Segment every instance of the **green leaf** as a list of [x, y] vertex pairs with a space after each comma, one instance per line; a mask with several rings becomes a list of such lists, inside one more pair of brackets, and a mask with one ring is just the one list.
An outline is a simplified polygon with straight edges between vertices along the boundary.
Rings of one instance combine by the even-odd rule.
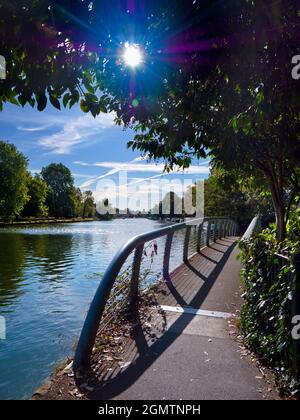
[[60, 102], [55, 96], [51, 95], [50, 94], [50, 98], [49, 98], [51, 103], [56, 109], [61, 110], [61, 106]]
[[90, 111], [94, 118], [96, 118], [99, 114], [96, 108], [92, 107]]
[[229, 124], [236, 134], [238, 133], [239, 129], [238, 120], [236, 116], [234, 116], [229, 122]]
[[26, 100], [23, 95], [19, 95], [18, 100], [21, 106], [24, 107], [27, 101]]
[[96, 95], [90, 93], [86, 93], [85, 95], [86, 101], [95, 102], [97, 102], [98, 99]]
[[241, 88], [239, 84], [238, 83], [235, 87], [235, 92], [239, 94], [241, 93]]
[[242, 129], [245, 135], [248, 135], [252, 127], [252, 124], [250, 120], [246, 120], [243, 125]]
[[27, 100], [31, 107], [34, 108], [35, 104], [35, 100], [32, 98], [30, 98]]
[[264, 93], [263, 91], [260, 91], [257, 96], [256, 98], [256, 102], [258, 106], [259, 105], [263, 102], [265, 98]]
[[19, 106], [19, 102], [17, 100], [14, 96], [12, 96], [9, 98], [9, 102], [12, 104]]
[[108, 111], [106, 106], [104, 102], [102, 101], [101, 101], [99, 106], [100, 108], [100, 112], [105, 113], [109, 112]]
[[90, 109], [86, 101], [85, 100], [81, 100], [80, 104], [80, 108], [84, 113], [88, 113], [90, 110]]
[[69, 108], [71, 109], [75, 104], [76, 103], [79, 101], [80, 97], [79, 92], [76, 90], [72, 92], [71, 99], [69, 103]]
[[95, 89], [87, 82], [86, 83], [85, 81], [84, 86], [89, 93], [93, 94], [95, 93]]
[[66, 108], [70, 98], [70, 94], [68, 93], [66, 93], [63, 98], [63, 106]]
[[37, 103], [37, 108], [39, 111], [43, 111], [46, 108], [47, 104], [47, 98], [45, 94], [46, 93], [43, 93], [39, 95], [36, 95]]

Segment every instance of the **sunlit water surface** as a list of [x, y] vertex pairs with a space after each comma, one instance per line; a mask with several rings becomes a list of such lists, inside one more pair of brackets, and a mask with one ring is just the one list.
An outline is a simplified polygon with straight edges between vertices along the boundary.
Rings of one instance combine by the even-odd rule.
[[[162, 227], [161, 223], [144, 219], [118, 220], [103, 222], [80, 223], [22, 228], [0, 229], [0, 315], [6, 319], [6, 340], [0, 340], [0, 399], [12, 399], [29, 398], [48, 376], [59, 361], [72, 354], [91, 300], [106, 268], [118, 249], [134, 235]], [[172, 264], [175, 265], [174, 256], [180, 241], [175, 241], [175, 246], [172, 252]], [[162, 257], [163, 242], [158, 242], [160, 261]]]

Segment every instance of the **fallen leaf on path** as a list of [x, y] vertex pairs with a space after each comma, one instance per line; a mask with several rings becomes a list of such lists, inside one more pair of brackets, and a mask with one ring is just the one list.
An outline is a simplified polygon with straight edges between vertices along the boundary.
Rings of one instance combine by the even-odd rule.
[[123, 369], [128, 367], [131, 363], [132, 362], [119, 362], [118, 365]]

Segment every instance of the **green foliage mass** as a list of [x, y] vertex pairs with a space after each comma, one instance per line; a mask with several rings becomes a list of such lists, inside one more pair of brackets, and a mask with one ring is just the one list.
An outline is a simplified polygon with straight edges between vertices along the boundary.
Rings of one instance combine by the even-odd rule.
[[93, 218], [96, 212], [96, 208], [92, 192], [88, 191], [82, 193], [79, 188], [75, 189], [73, 177], [69, 169], [62, 164], [51, 164], [43, 169], [41, 175], [32, 176], [28, 171], [28, 161], [23, 154], [19, 152], [14, 145], [0, 141], [0, 219], [11, 221], [15, 219], [26, 218], [44, 218], [48, 216], [58, 218], [68, 218], [72, 217]]
[[236, 182], [228, 182], [228, 179], [224, 178], [224, 173], [216, 171], [205, 181], [205, 186], [204, 195], [205, 199], [204, 206], [206, 216], [225, 216], [230, 217], [238, 223], [241, 232], [245, 231], [253, 216], [253, 204], [250, 200], [246, 192], [242, 190]]
[[[87, 54], [79, 41], [76, 46], [70, 42], [76, 43], [83, 34], [83, 30], [75, 25], [73, 18], [77, 15], [83, 22], [90, 14], [88, 7], [89, 2], [78, 0], [67, 1], [33, 0], [20, 1], [16, 0], [0, 1], [0, 53], [5, 57], [7, 65], [7, 76], [5, 81], [1, 82], [0, 89], [0, 111], [4, 103], [10, 103], [20, 106], [28, 104], [32, 107], [36, 106], [39, 111], [44, 110], [48, 103], [58, 109], [63, 105], [71, 107], [80, 100], [81, 85], [84, 81], [89, 79], [89, 71], [87, 67], [96, 64], [92, 54]], [[86, 32], [85, 41], [89, 40]]]
[[285, 242], [286, 246], [290, 248], [291, 252], [299, 252], [300, 248], [300, 197], [297, 197], [296, 201], [297, 205], [293, 211], [289, 220], [287, 224], [287, 238]]
[[14, 145], [1, 141], [0, 142], [0, 217], [9, 219], [10, 218], [20, 214], [29, 199], [28, 192], [28, 185], [27, 160], [23, 154], [19, 152]]
[[[204, 182], [204, 215], [208, 217], [219, 216], [230, 217], [238, 223], [240, 232], [244, 232], [253, 218], [253, 215], [260, 214], [263, 223], [268, 225], [273, 211], [271, 198], [269, 194], [265, 194], [265, 191], [257, 185], [250, 182], [244, 182], [229, 172], [216, 167], [211, 170], [210, 176]], [[193, 206], [194, 202], [196, 193], [194, 187], [192, 187]], [[186, 193], [190, 195], [190, 187]]]
[[85, 218], [91, 218], [95, 216], [96, 212], [95, 202], [94, 199], [92, 191], [86, 191], [83, 193], [82, 212], [82, 217]]
[[75, 217], [74, 207], [71, 195], [73, 187], [74, 188], [72, 175], [70, 170], [62, 164], [51, 164], [41, 170], [41, 174], [42, 178], [47, 184], [49, 188], [46, 203], [49, 209], [50, 213], [55, 217]]
[[[240, 241], [241, 255], [240, 257], [244, 267], [241, 274], [244, 290], [244, 302], [241, 314], [241, 326], [246, 342], [262, 361], [272, 368], [275, 372], [278, 386], [282, 394], [300, 395], [299, 367], [296, 366], [295, 349], [291, 334], [292, 326], [292, 301], [295, 284], [294, 269], [290, 256], [286, 260], [275, 253], [284, 252], [276, 239], [274, 230], [268, 229], [261, 233], [257, 234], [247, 241]], [[285, 250], [294, 249], [295, 245], [293, 238], [294, 233], [290, 230], [290, 235], [285, 243]], [[297, 225], [299, 230], [299, 210], [296, 211]]]
[[32, 176], [28, 173], [28, 181], [27, 181], [29, 201], [26, 204], [24, 208], [21, 213], [21, 217], [33, 217], [42, 218], [48, 216], [48, 208], [45, 203], [46, 203], [47, 196], [48, 192], [48, 188], [47, 183], [43, 181], [39, 175]]

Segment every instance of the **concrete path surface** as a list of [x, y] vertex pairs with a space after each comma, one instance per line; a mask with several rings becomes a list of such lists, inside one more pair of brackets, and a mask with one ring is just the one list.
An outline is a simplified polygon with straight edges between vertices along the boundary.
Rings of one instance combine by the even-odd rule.
[[159, 400], [167, 399], [176, 400], [205, 400], [212, 399], [255, 400], [275, 398], [275, 394], [269, 389], [256, 366], [250, 362], [249, 358], [242, 358], [239, 344], [232, 339], [228, 331], [228, 321], [233, 318], [240, 305], [239, 274], [241, 267], [236, 258], [238, 253], [236, 238], [228, 238], [216, 242], [190, 259], [188, 263], [183, 265], [173, 272], [161, 295], [159, 302], [161, 306], [156, 316], [157, 330], [153, 341], [146, 339], [142, 328], [137, 332], [134, 344], [128, 350], [124, 358], [131, 366], [114, 374], [107, 383], [98, 397], [102, 399]]

